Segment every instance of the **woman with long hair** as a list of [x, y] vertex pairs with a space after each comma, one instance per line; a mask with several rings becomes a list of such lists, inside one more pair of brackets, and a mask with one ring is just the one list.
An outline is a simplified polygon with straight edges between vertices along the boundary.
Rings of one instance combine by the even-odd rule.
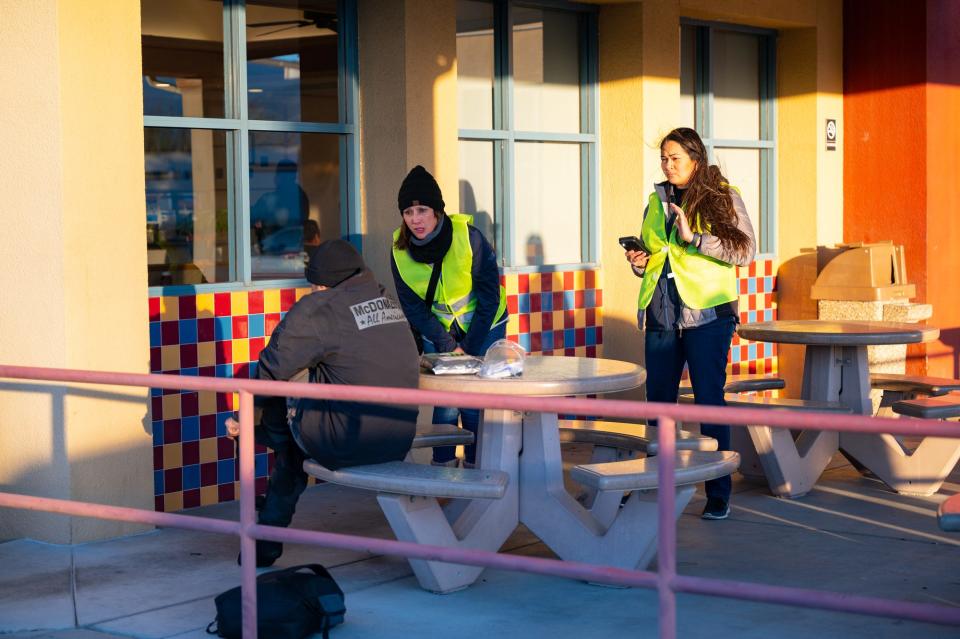
[[[648, 401], [676, 403], [684, 364], [688, 367], [696, 404], [723, 406], [727, 356], [739, 315], [736, 266], [748, 266], [755, 256], [756, 244], [752, 226], [739, 191], [729, 184], [717, 165], [709, 165], [706, 148], [696, 130], [678, 127], [665, 136], [660, 143], [661, 168], [667, 180], [656, 185], [648, 200], [641, 228], [642, 250], [627, 250], [625, 254], [636, 275], [642, 278], [638, 302], [638, 325], [645, 333], [646, 388]], [[726, 519], [732, 485], [730, 475], [706, 482], [707, 503], [701, 516], [705, 519]], [[701, 432], [718, 440], [718, 450], [730, 449], [730, 425], [701, 424]]]
[[[481, 232], [474, 227], [470, 216], [459, 214], [447, 215], [439, 186], [431, 174], [418, 165], [409, 172], [399, 189], [398, 204], [403, 223], [394, 231], [391, 265], [400, 304], [425, 353], [463, 353], [482, 357], [494, 341], [505, 337], [508, 316], [505, 291], [501, 285], [496, 254]], [[435, 407], [432, 423], [457, 425], [459, 419], [463, 427], [477, 435], [480, 418], [480, 410]], [[435, 447], [432, 462], [436, 465], [456, 465], [455, 447]], [[464, 465], [475, 465], [476, 445], [465, 447]]]

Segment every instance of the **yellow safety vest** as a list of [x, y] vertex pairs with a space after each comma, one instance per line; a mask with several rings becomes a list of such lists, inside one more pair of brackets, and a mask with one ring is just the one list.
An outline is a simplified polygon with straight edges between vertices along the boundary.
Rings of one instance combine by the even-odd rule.
[[[450, 247], [443, 259], [441, 275], [431, 308], [432, 312], [448, 331], [455, 321], [464, 332], [468, 331], [477, 305], [473, 290], [472, 268], [473, 255], [469, 237], [469, 226], [472, 221], [472, 216], [461, 214], [449, 214], [448, 219], [453, 225], [453, 239]], [[414, 261], [407, 250], [397, 249], [395, 244], [400, 232], [400, 226], [393, 233], [393, 256], [401, 278], [421, 299], [425, 299], [433, 269], [432, 265]], [[499, 307], [491, 327], [502, 318], [506, 309], [506, 296], [504, 287], [500, 285]]]
[[[733, 265], [701, 254], [695, 246], [682, 243], [679, 238], [677, 227], [675, 223], [668, 239], [665, 233], [665, 213], [659, 196], [654, 192], [649, 197], [647, 214], [642, 226], [641, 237], [650, 254], [640, 288], [637, 306], [642, 309], [649, 305], [667, 257], [669, 256], [671, 268], [679, 295], [686, 306], [693, 309], [704, 309], [735, 300], [738, 298], [736, 272]], [[704, 232], [697, 224], [696, 232]]]

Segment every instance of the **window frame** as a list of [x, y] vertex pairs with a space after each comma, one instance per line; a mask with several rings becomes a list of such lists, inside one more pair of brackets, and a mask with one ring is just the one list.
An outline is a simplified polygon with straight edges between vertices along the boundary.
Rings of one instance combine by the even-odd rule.
[[[714, 149], [735, 148], [760, 150], [760, 200], [763, 206], [759, 216], [761, 228], [757, 236], [757, 259], [774, 257], [778, 251], [777, 230], [777, 202], [776, 179], [777, 133], [776, 53], [778, 32], [775, 30], [730, 23], [681, 18], [680, 25], [694, 28], [695, 48], [694, 108], [695, 126], [707, 149], [711, 163], [715, 162]], [[712, 35], [714, 31], [728, 31], [756, 35], [759, 39], [759, 54], [758, 67], [760, 71], [759, 93], [760, 101], [759, 139], [753, 140], [714, 138], [713, 133], [714, 96], [713, 83]]]
[[324, 123], [260, 120], [249, 120], [247, 104], [246, 0], [223, 0], [224, 72], [224, 118], [161, 116], [143, 115], [144, 128], [160, 128], [222, 130], [226, 132], [229, 257], [229, 281], [208, 284], [148, 286], [148, 296], [164, 296], [271, 288], [286, 288], [307, 286], [305, 278], [252, 279], [252, 254], [239, 248], [250, 246], [250, 217], [251, 213], [249, 151], [251, 132], [279, 132], [332, 134], [339, 136], [340, 156], [340, 213], [341, 235], [362, 250], [360, 213], [357, 19], [356, 0], [337, 0], [338, 23], [340, 27], [338, 42], [338, 123]]
[[[494, 68], [492, 129], [458, 129], [458, 142], [467, 141], [490, 142], [493, 146], [493, 175], [495, 240], [501, 269], [506, 273], [522, 273], [595, 269], [599, 253], [598, 222], [598, 70], [598, 6], [559, 0], [478, 0], [494, 5]], [[518, 130], [514, 128], [513, 59], [513, 7], [566, 11], [581, 15], [579, 35], [580, 69], [580, 133], [569, 133]], [[514, 254], [514, 220], [516, 216], [514, 177], [515, 163], [515, 145], [519, 142], [544, 142], [576, 144], [580, 147], [581, 202], [580, 206], [581, 260], [575, 263], [540, 265], [515, 265], [518, 256]]]

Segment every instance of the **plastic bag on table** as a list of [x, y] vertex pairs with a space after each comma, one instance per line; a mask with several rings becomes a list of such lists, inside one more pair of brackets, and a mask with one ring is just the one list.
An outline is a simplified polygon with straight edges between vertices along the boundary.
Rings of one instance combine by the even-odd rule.
[[482, 362], [480, 358], [464, 354], [442, 353], [430, 353], [421, 355], [420, 361], [421, 367], [437, 375], [452, 375], [475, 374], [480, 370]]
[[500, 339], [493, 343], [487, 351], [478, 375], [487, 378], [500, 378], [518, 376], [523, 373], [526, 350], [518, 344], [506, 339]]

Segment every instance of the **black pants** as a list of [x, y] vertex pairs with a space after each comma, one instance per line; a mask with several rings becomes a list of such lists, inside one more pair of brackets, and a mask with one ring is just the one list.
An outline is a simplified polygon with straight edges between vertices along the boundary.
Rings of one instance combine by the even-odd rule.
[[272, 526], [287, 527], [290, 523], [295, 512], [296, 505], [307, 484], [308, 478], [302, 467], [306, 456], [292, 436], [286, 418], [286, 401], [282, 398], [267, 398], [261, 422], [257, 427], [257, 442], [272, 448], [275, 453], [275, 463], [269, 479], [265, 499], [258, 516], [258, 523]]
[[[703, 326], [691, 329], [659, 331], [647, 331], [645, 338], [645, 352], [647, 376], [646, 388], [648, 401], [670, 403], [677, 402], [679, 385], [685, 362], [688, 367], [697, 405], [725, 406], [724, 391], [727, 357], [736, 323], [734, 316], [720, 318]], [[700, 425], [702, 434], [717, 439], [719, 451], [730, 450], [730, 426], [723, 424], [704, 424]], [[713, 497], [729, 501], [732, 487], [731, 476], [727, 476], [707, 481], [705, 487], [707, 498]]]

